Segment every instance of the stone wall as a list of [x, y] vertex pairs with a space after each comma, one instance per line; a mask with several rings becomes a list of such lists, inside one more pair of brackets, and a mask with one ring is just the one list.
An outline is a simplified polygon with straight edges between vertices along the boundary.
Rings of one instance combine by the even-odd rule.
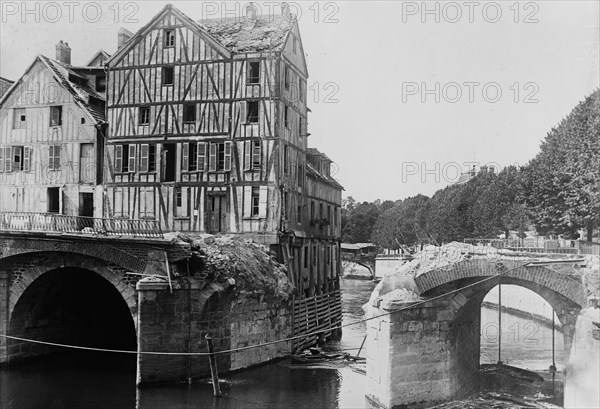
[[[208, 356], [156, 355], [145, 355], [144, 351], [194, 353], [208, 353], [205, 337], [208, 333], [213, 339], [215, 352], [223, 351], [272, 341], [290, 336], [291, 332], [289, 304], [276, 298], [238, 297], [233, 282], [224, 285], [210, 284], [203, 287], [199, 281], [175, 280], [171, 293], [167, 282], [146, 282], [142, 280], [138, 285], [139, 298], [138, 349], [141, 353], [138, 357], [138, 383], [183, 381], [210, 376]], [[290, 343], [278, 343], [273, 345], [217, 355], [219, 373], [239, 369], [285, 356], [290, 353]]]

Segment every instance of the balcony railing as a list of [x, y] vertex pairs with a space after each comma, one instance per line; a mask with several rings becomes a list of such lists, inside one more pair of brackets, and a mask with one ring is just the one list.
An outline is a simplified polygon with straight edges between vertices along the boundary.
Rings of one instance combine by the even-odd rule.
[[110, 219], [65, 215], [50, 213], [14, 212], [0, 212], [0, 230], [11, 231], [54, 232], [82, 234], [99, 234], [111, 236], [128, 236], [150, 238], [164, 238], [158, 221], [150, 220]]
[[578, 254], [581, 255], [596, 255], [600, 256], [600, 243], [591, 242], [579, 240], [551, 239], [540, 238], [510, 239], [465, 239], [464, 242], [475, 246], [490, 246], [499, 249], [507, 249], [511, 250], [538, 253]]

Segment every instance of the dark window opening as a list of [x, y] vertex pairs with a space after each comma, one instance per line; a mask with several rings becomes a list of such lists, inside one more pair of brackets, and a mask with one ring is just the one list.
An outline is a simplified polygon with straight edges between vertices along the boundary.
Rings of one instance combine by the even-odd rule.
[[156, 170], [156, 145], [149, 145], [148, 166], [148, 172], [155, 172]]
[[60, 188], [56, 187], [52, 188], [48, 188], [47, 193], [47, 202], [48, 206], [47, 208], [49, 213], [59, 213], [60, 211], [60, 202], [59, 198], [60, 194]]
[[260, 192], [258, 187], [252, 187], [251, 204], [251, 217], [255, 217], [259, 216], [260, 204]]
[[61, 126], [62, 124], [62, 106], [52, 106], [54, 107], [50, 107], [50, 126], [52, 127], [57, 126]]
[[162, 70], [162, 85], [173, 85], [174, 77], [174, 68], [172, 67], [163, 67]]
[[178, 207], [182, 207], [182, 189], [181, 187], [177, 187], [175, 191], [176, 202], [176, 206]]
[[247, 123], [258, 123], [259, 115], [259, 105], [258, 101], [248, 101], [247, 104]]
[[184, 105], [184, 110], [183, 114], [184, 118], [184, 122], [195, 122], [196, 120], [196, 105], [194, 104], [188, 104]]
[[173, 29], [169, 29], [164, 31], [164, 47], [174, 47], [175, 45], [175, 32]]
[[297, 207], [297, 215], [296, 213], [297, 219], [297, 224], [302, 224], [302, 207], [303, 206], [299, 205]]
[[289, 129], [290, 121], [290, 108], [287, 106], [285, 106], [284, 113], [284, 127], [288, 129]]
[[297, 181], [298, 187], [302, 187], [303, 185], [304, 176], [303, 173], [303, 169], [301, 165], [298, 165], [297, 168]]
[[138, 124], [141, 125], [149, 125], [150, 121], [150, 107], [140, 107], [139, 110], [139, 119]]
[[23, 170], [23, 147], [19, 146], [15, 146], [13, 147], [12, 148], [12, 171], [19, 171]]
[[129, 172], [129, 164], [130, 160], [129, 151], [129, 145], [122, 145], [122, 158], [121, 171], [124, 172]]
[[258, 141], [253, 141], [252, 146], [252, 168], [255, 169], [260, 169], [261, 167], [261, 142], [260, 140]]
[[290, 69], [289, 67], [285, 67], [284, 74], [284, 86], [287, 91], [290, 87], [290, 80], [291, 74]]
[[105, 92], [106, 90], [106, 77], [102, 76], [98, 76], [100, 77], [96, 77], [96, 91], [99, 92]]
[[168, 182], [174, 182], [176, 174], [176, 144], [164, 144], [163, 147], [163, 167], [164, 171], [163, 175], [163, 181]]
[[248, 63], [247, 82], [249, 84], [258, 84], [260, 81], [260, 62], [256, 61], [253, 61]]

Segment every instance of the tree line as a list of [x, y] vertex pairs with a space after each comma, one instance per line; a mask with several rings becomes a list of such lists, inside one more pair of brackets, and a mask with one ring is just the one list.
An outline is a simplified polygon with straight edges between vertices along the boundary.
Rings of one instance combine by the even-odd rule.
[[[342, 202], [342, 242], [372, 242], [387, 248], [398, 248], [400, 244], [412, 245], [418, 243], [440, 243], [469, 238], [495, 238], [501, 235], [508, 237], [510, 231], [517, 231], [521, 238], [527, 230], [534, 228], [539, 235], [562, 235], [566, 238], [592, 240], [596, 229], [600, 226], [600, 90], [596, 90], [576, 106], [556, 127], [551, 129], [542, 143], [538, 155], [522, 167], [509, 166], [497, 173], [484, 167], [465, 183], [451, 185], [438, 191], [431, 197], [418, 195], [395, 201], [358, 202], [350, 196]], [[585, 237], [578, 237], [578, 231], [584, 229]]]

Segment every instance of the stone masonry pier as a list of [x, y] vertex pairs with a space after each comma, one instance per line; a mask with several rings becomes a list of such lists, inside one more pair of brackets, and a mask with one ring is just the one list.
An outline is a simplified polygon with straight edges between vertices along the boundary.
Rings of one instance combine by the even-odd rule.
[[[385, 276], [378, 285], [365, 309], [368, 317], [376, 317], [367, 322], [367, 399], [374, 408], [399, 408], [459, 398], [478, 391], [479, 381], [480, 334], [481, 304], [486, 294], [498, 284], [518, 285], [529, 289], [543, 297], [556, 312], [564, 331], [565, 360], [568, 361], [574, 339], [578, 338], [576, 323], [582, 311], [596, 306], [600, 293], [600, 276], [597, 256], [545, 255], [492, 250], [453, 243], [453, 247], [438, 248], [431, 246], [402, 267], [398, 273]], [[600, 349], [600, 340], [589, 339], [585, 342], [578, 341], [578, 348]], [[567, 369], [567, 385], [570, 377], [576, 375]], [[579, 361], [579, 365], [599, 365]], [[598, 373], [595, 367], [590, 373]]]

